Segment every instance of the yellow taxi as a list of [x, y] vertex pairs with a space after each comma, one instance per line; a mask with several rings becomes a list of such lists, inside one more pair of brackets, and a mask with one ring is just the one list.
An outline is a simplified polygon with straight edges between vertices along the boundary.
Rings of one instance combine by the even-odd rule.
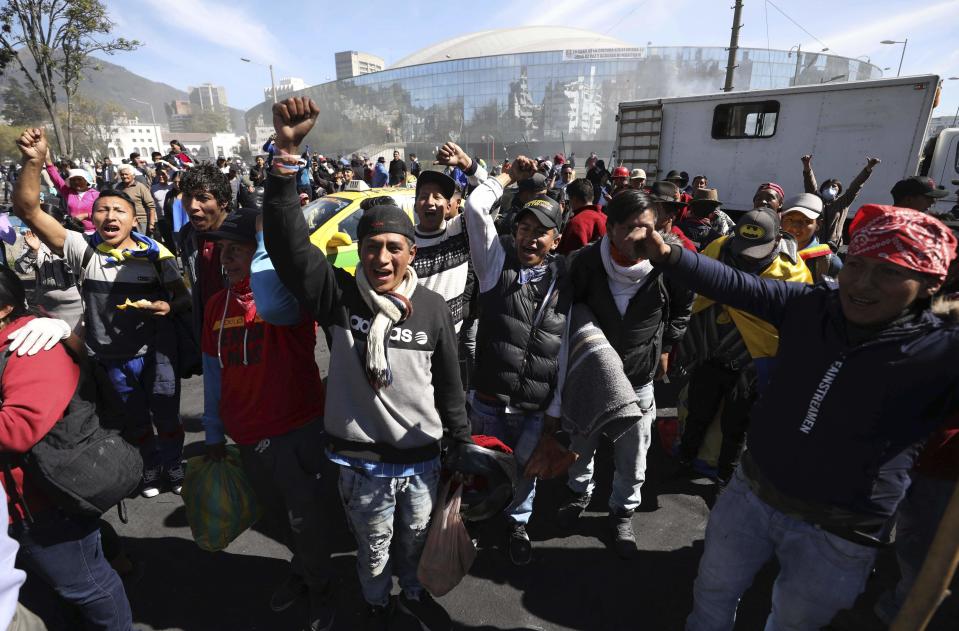
[[384, 196], [392, 197], [401, 208], [416, 222], [414, 211], [415, 188], [396, 188], [390, 187], [362, 190], [352, 190], [337, 192], [320, 198], [305, 205], [302, 210], [307, 224], [311, 242], [326, 253], [328, 260], [335, 266], [354, 274], [359, 260], [357, 246], [357, 226], [364, 211], [360, 206], [363, 200]]

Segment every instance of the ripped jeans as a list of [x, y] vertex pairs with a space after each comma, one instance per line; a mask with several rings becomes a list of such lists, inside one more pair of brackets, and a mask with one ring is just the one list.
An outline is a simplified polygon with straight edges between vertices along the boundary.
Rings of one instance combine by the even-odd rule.
[[437, 493], [439, 468], [419, 475], [398, 478], [376, 477], [362, 470], [340, 466], [339, 489], [349, 524], [357, 543], [357, 571], [364, 598], [371, 605], [384, 606], [388, 604], [392, 588], [392, 575], [395, 570], [401, 588], [407, 596], [416, 596], [424, 590], [417, 577], [417, 570]]

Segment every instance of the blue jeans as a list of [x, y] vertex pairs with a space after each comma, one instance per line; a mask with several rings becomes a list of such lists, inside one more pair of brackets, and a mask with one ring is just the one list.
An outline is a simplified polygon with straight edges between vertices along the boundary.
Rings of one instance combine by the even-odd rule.
[[499, 439], [512, 449], [517, 465], [519, 476], [513, 501], [505, 511], [508, 518], [517, 524], [526, 525], [531, 517], [535, 492], [535, 479], [526, 478], [523, 474], [526, 465], [539, 441], [543, 426], [543, 413], [507, 414], [505, 408], [492, 405], [474, 397], [471, 407], [470, 416], [473, 434], [493, 436]]
[[19, 559], [28, 572], [46, 583], [62, 598], [80, 609], [85, 625], [84, 629], [110, 631], [129, 631], [132, 627], [132, 615], [122, 582], [103, 554], [97, 519], [67, 515], [53, 509], [40, 517], [33, 523], [28, 525], [18, 520], [11, 527], [11, 536], [20, 543]]
[[[392, 588], [393, 561], [395, 556], [395, 570], [400, 586], [407, 596], [417, 596], [424, 590], [417, 577], [417, 570], [437, 493], [439, 469], [419, 475], [399, 478], [374, 477], [367, 472], [340, 466], [339, 489], [348, 521], [357, 543], [357, 571], [364, 598], [371, 605], [384, 606], [388, 604]], [[395, 545], [391, 557], [391, 542]]]
[[[609, 502], [609, 508], [613, 511], [632, 512], [641, 504], [641, 488], [645, 479], [646, 457], [651, 440], [651, 426], [656, 413], [653, 384], [650, 383], [635, 389], [643, 415], [640, 420], [613, 443], [614, 455], [614, 474]], [[579, 458], [570, 468], [568, 474], [568, 486], [576, 494], [591, 494], [594, 486], [593, 479], [594, 457], [602, 432], [598, 431], [591, 436], [574, 435], [571, 441], [571, 450], [579, 454]]]
[[878, 550], [851, 542], [776, 510], [758, 498], [749, 487], [740, 467], [712, 510], [706, 530], [705, 549], [694, 585], [694, 608], [686, 623], [686, 631], [725, 631], [733, 629], [738, 603], [759, 569], [773, 556], [777, 557], [781, 568], [774, 584], [771, 610], [765, 625], [765, 631], [817, 631], [828, 624], [839, 610], [850, 607], [862, 591], [874, 563]]
[[898, 507], [895, 548], [901, 576], [896, 586], [880, 596], [875, 607], [875, 612], [884, 623], [890, 624], [902, 606], [918, 575], [935, 534], [956, 485], [956, 481], [933, 478], [913, 472], [911, 485], [905, 498]]
[[138, 445], [144, 460], [144, 468], [170, 467], [181, 463], [184, 435], [179, 413], [180, 395], [180, 380], [176, 377], [172, 363], [167, 356], [152, 349], [143, 356], [126, 360], [98, 360], [104, 367], [110, 380], [123, 403], [125, 417], [132, 428], [130, 439]]

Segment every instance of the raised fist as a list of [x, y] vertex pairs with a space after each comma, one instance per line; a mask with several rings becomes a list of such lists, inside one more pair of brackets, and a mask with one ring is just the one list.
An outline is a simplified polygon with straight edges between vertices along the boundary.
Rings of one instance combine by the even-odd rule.
[[812, 155], [808, 154], [801, 156], [801, 160], [804, 166], [808, 168], [810, 164], [812, 159]]
[[532, 177], [537, 171], [537, 162], [525, 156], [517, 156], [509, 166], [507, 171], [513, 180], [517, 182]]
[[442, 165], [457, 167], [464, 171], [468, 170], [472, 164], [472, 160], [464, 150], [456, 144], [452, 142], [446, 142], [438, 151], [436, 155], [436, 163]]
[[27, 128], [20, 136], [17, 140], [17, 145], [24, 160], [44, 161], [47, 155], [48, 147], [44, 128]]
[[669, 256], [671, 248], [664, 241], [653, 225], [649, 224], [641, 224], [632, 229], [626, 237], [626, 246], [632, 249], [632, 253], [636, 259], [647, 259], [654, 263], [662, 262]]
[[273, 105], [273, 121], [275, 132], [275, 143], [278, 148], [287, 153], [294, 154], [298, 153], [298, 146], [315, 124], [319, 114], [319, 108], [313, 100], [306, 97], [292, 97]]
[[871, 169], [872, 168], [877, 165], [881, 163], [881, 160], [877, 158], [873, 157], [867, 157], [867, 167]]

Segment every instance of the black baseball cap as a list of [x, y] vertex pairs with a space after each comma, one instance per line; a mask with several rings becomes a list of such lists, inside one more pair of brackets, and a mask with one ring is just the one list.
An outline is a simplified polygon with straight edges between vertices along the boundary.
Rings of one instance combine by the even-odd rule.
[[545, 176], [541, 173], [535, 173], [532, 177], [522, 180], [518, 184], [518, 191], [542, 191], [546, 189], [547, 182]]
[[891, 196], [898, 197], [916, 195], [921, 195], [936, 199], [945, 198], [949, 193], [945, 189], [937, 187], [936, 181], [931, 178], [922, 176], [914, 176], [898, 181], [891, 190]]
[[516, 217], [517, 223], [524, 214], [528, 212], [534, 215], [543, 226], [547, 228], [561, 230], [563, 212], [559, 204], [551, 198], [545, 195], [541, 195], [523, 205]]
[[447, 200], [451, 198], [456, 190], [456, 182], [450, 177], [439, 171], [426, 170], [421, 172], [416, 181], [416, 194], [418, 197], [421, 185], [426, 184], [435, 184], [439, 186], [442, 194]]
[[357, 230], [358, 240], [362, 241], [365, 237], [379, 234], [390, 233], [399, 234], [415, 241], [414, 227], [412, 221], [405, 211], [394, 205], [385, 204], [372, 207], [365, 211], [358, 223]]
[[239, 208], [229, 214], [217, 230], [202, 234], [204, 238], [211, 240], [225, 240], [251, 242], [256, 242], [256, 221], [261, 212], [254, 208]]
[[737, 222], [733, 234], [728, 241], [728, 246], [733, 254], [754, 259], [763, 259], [770, 255], [777, 246], [777, 239], [780, 233], [780, 220], [777, 212], [767, 207], [760, 207], [745, 213]]

